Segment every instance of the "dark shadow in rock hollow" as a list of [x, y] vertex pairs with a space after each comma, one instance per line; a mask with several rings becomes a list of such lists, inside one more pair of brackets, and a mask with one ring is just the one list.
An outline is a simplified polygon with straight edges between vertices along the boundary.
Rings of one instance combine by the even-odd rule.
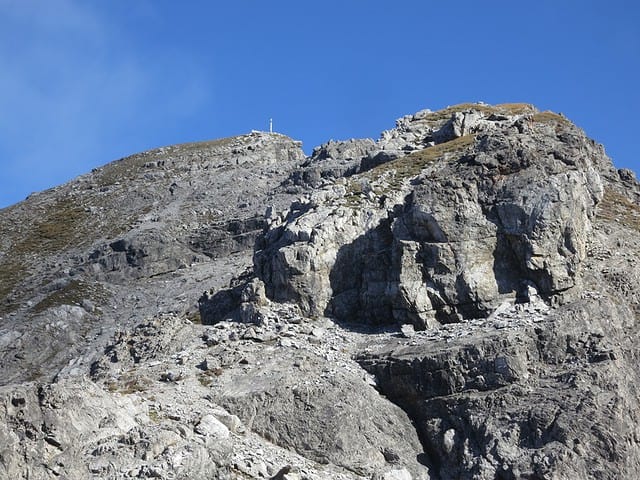
[[389, 284], [398, 279], [390, 278], [393, 274], [391, 255], [391, 249], [393, 238], [390, 228], [390, 220], [383, 220], [377, 227], [358, 237], [355, 241], [340, 248], [334, 265], [330, 273], [330, 283], [333, 294], [324, 314], [346, 325], [353, 323], [362, 323], [375, 326], [395, 324], [392, 309], [392, 300], [388, 292]]
[[[496, 236], [497, 240], [493, 254], [494, 258], [493, 270], [500, 294], [507, 294], [514, 293], [517, 301], [526, 301], [526, 295], [523, 291], [524, 287], [530, 283], [534, 284], [541, 295], [546, 297], [554, 293], [552, 287], [552, 280], [547, 269], [532, 270], [527, 268], [527, 260], [532, 254], [532, 248], [529, 238], [533, 229], [533, 224], [536, 220], [532, 215], [527, 213], [522, 207], [513, 203], [501, 203], [491, 208], [486, 215], [487, 220], [495, 224], [497, 228]], [[503, 218], [509, 218], [509, 223], [505, 225]], [[509, 210], [509, 215], [505, 214], [505, 210]]]

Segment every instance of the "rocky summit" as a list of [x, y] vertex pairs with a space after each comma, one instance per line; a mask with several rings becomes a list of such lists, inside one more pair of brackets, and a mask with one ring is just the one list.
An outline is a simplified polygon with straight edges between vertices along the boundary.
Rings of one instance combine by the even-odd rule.
[[401, 118], [378, 138], [328, 142], [306, 157], [299, 142], [277, 133], [256, 132], [232, 138], [160, 148], [118, 160], [59, 187], [35, 194], [0, 213], [0, 479], [277, 479], [281, 480], [640, 479], [639, 329], [640, 311], [640, 185], [631, 171], [615, 169], [602, 148], [562, 115], [539, 111], [529, 104], [464, 104], [434, 112], [426, 110]]

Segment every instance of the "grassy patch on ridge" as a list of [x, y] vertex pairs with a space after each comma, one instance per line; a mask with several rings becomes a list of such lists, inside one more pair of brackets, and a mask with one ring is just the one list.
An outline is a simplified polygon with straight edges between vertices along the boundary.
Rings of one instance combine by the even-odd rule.
[[144, 152], [139, 153], [114, 161], [95, 170], [96, 182], [101, 186], [109, 186], [121, 182], [130, 181], [140, 173], [148, 162], [156, 160], [166, 160], [176, 157], [194, 155], [207, 149], [225, 146], [231, 144], [238, 137], [228, 137], [220, 139], [208, 141], [186, 143], [162, 147]]
[[453, 140], [410, 153], [404, 156], [377, 166], [361, 174], [350, 178], [346, 186], [346, 205], [353, 208], [360, 206], [365, 194], [363, 187], [363, 181], [369, 185], [369, 189], [377, 195], [388, 194], [390, 190], [400, 188], [403, 181], [418, 176], [429, 163], [454, 155], [459, 158], [475, 143], [475, 134], [469, 134], [457, 138]]
[[408, 178], [418, 175], [425, 166], [434, 161], [453, 154], [462, 155], [466, 149], [473, 145], [475, 138], [475, 134], [470, 134], [462, 136], [450, 141], [432, 146], [424, 149], [412, 152], [407, 155], [375, 167], [365, 174], [376, 177], [387, 171], [395, 170], [397, 176], [401, 178]]
[[618, 223], [626, 227], [634, 230], [640, 232], [640, 206], [632, 202], [622, 194], [610, 189], [606, 189], [603, 198], [598, 206], [596, 216], [601, 219]]
[[524, 103], [505, 103], [496, 105], [492, 105], [477, 103], [463, 103], [451, 106], [444, 109], [426, 114], [420, 119], [429, 122], [435, 122], [447, 120], [454, 114], [458, 112], [478, 111], [488, 115], [494, 114], [515, 115], [533, 114], [538, 111], [532, 104]]
[[83, 234], [83, 226], [86, 226], [89, 214], [71, 198], [63, 198], [47, 208], [46, 212], [32, 225], [30, 229], [22, 234], [22, 238], [14, 246], [11, 252], [15, 255], [44, 254], [57, 252], [63, 249], [80, 244], [87, 238]]
[[53, 292], [33, 307], [33, 313], [41, 313], [49, 308], [64, 305], [73, 305], [80, 306], [83, 300], [89, 300], [97, 304], [105, 303], [109, 296], [108, 293], [100, 284], [83, 282], [77, 280], [73, 280], [62, 288]]

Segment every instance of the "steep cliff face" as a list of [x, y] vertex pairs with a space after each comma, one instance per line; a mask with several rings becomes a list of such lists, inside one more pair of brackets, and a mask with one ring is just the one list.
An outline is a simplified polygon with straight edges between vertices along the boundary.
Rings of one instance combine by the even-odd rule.
[[640, 474], [637, 354], [640, 277], [637, 264], [640, 241], [640, 187], [631, 171], [616, 171], [602, 149], [564, 117], [523, 104], [465, 104], [437, 112], [424, 111], [402, 118], [377, 141], [366, 139], [326, 143], [305, 158], [298, 143], [278, 134], [257, 133], [211, 142], [163, 148], [123, 159], [0, 212], [0, 358], [0, 478], [163, 478], [510, 479], [637, 478]]
[[[444, 130], [451, 133], [434, 135], [434, 126], [419, 115], [401, 124], [417, 138], [441, 138], [443, 143], [419, 150], [421, 144], [409, 145], [413, 153], [382, 164], [341, 184], [315, 193], [306, 204], [291, 211], [286, 222], [268, 231], [255, 257], [256, 273], [265, 281], [268, 295], [279, 301], [295, 300], [311, 315], [326, 314], [346, 321], [358, 318], [368, 323], [413, 323], [416, 329], [473, 318], [487, 317], [503, 300], [526, 299], [531, 292], [549, 298], [573, 287], [586, 254], [586, 244], [596, 206], [604, 192], [598, 169], [603, 153], [564, 118], [547, 114], [501, 114], [471, 110], [458, 113], [436, 133]], [[379, 147], [388, 147], [384, 139]], [[454, 127], [459, 123], [468, 130]]]
[[[635, 341], [628, 336], [637, 318], [639, 277], [636, 267], [638, 187], [628, 172], [615, 172], [601, 149], [561, 115], [520, 110], [518, 106], [458, 110], [445, 125], [429, 122], [430, 114], [404, 118], [395, 132], [383, 136], [378, 146], [398, 137], [398, 131], [412, 132], [403, 148], [412, 153], [391, 160], [312, 195], [306, 205], [291, 210], [283, 223], [273, 226], [263, 238], [254, 257], [255, 270], [273, 300], [295, 302], [307, 316], [327, 315], [342, 322], [372, 325], [411, 324], [410, 341], [391, 338], [355, 356], [363, 367], [377, 378], [380, 391], [404, 409], [413, 420], [424, 447], [433, 478], [613, 478], [638, 474], [637, 405], [635, 368]], [[605, 286], [612, 254], [621, 284]], [[606, 232], [626, 247], [612, 253], [612, 239]], [[434, 144], [423, 150], [425, 138]], [[606, 252], [605, 261], [593, 252]]]

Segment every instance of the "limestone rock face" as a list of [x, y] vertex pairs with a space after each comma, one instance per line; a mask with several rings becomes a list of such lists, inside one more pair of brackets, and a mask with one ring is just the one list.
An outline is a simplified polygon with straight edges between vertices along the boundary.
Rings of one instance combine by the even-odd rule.
[[379, 138], [327, 142], [306, 158], [299, 143], [281, 134], [258, 132], [227, 139], [166, 147], [124, 158], [0, 212], [0, 479], [42, 479], [169, 478], [356, 480], [635, 479], [640, 477], [638, 339], [640, 307], [640, 186], [633, 171], [615, 169], [600, 147], [562, 116], [523, 104], [463, 104], [434, 112], [426, 110], [402, 118]]
[[[268, 295], [278, 301], [295, 301], [310, 315], [331, 315], [343, 320], [358, 318], [369, 323], [412, 323], [419, 328], [466, 319], [485, 317], [506, 298], [525, 298], [529, 286], [547, 298], [573, 287], [586, 252], [586, 244], [596, 206], [604, 191], [594, 158], [599, 154], [597, 147], [589, 144], [572, 125], [560, 120], [552, 139], [548, 135], [549, 126], [532, 121], [525, 129], [520, 115], [481, 122], [481, 111], [466, 116], [460, 113], [442, 128], [451, 130], [446, 138], [457, 138], [376, 167], [361, 185], [352, 180], [341, 188], [332, 187], [312, 197], [303, 207], [294, 206], [283, 223], [271, 228], [262, 241], [254, 261], [257, 274], [265, 281]], [[473, 127], [474, 133], [461, 136]]]

